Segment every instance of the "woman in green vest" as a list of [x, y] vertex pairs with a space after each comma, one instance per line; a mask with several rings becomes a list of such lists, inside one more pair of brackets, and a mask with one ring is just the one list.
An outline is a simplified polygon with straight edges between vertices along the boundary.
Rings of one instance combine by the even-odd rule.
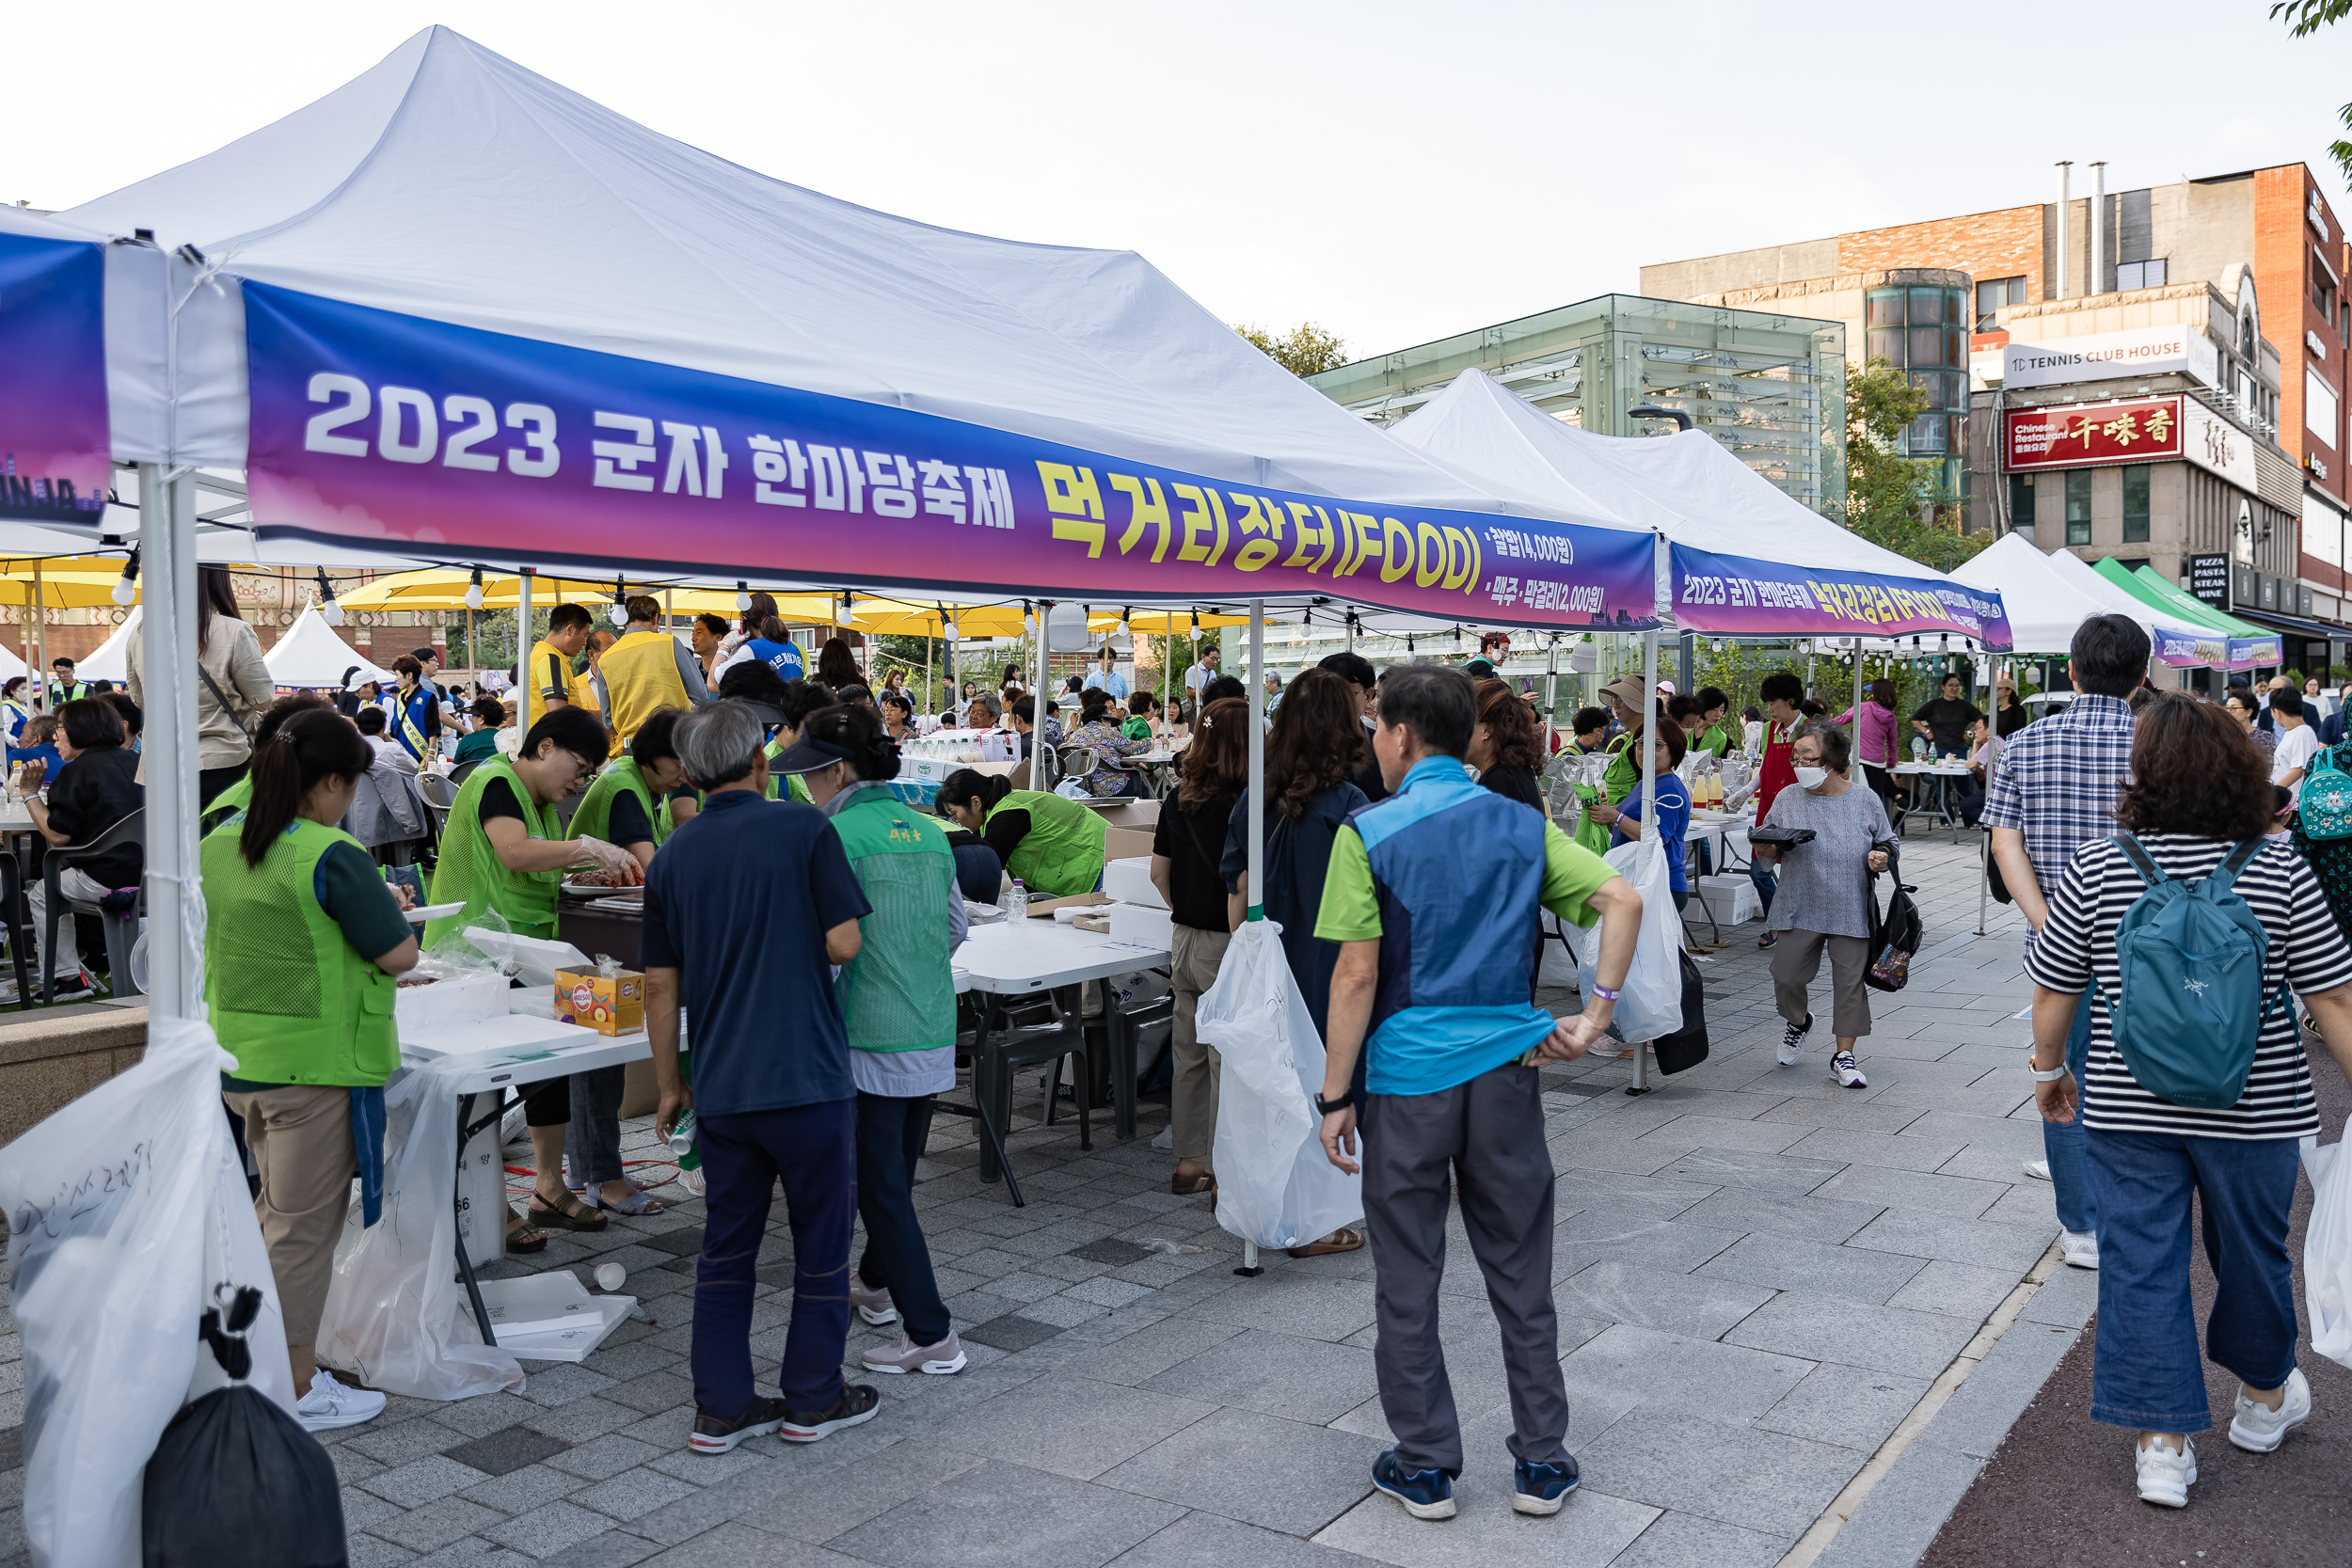
[[674, 830], [693, 816], [698, 805], [675, 750], [674, 730], [684, 710], [664, 707], [648, 718], [630, 740], [626, 755], [610, 762], [591, 785], [572, 816], [571, 830], [575, 834], [607, 840], [628, 851], [641, 867], [649, 864], [658, 847]]
[[381, 1204], [383, 1085], [401, 1059], [393, 1019], [394, 977], [415, 966], [420, 948], [401, 907], [366, 848], [333, 825], [346, 814], [373, 753], [349, 722], [333, 712], [295, 712], [253, 752], [249, 806], [202, 840], [200, 864], [206, 904], [205, 995], [210, 1022], [236, 1067], [223, 1077], [223, 1098], [243, 1127], [262, 1183], [255, 1205], [278, 1287], [302, 1421], [313, 1431], [354, 1425], [381, 1412], [384, 1395], [345, 1387], [314, 1364], [314, 1346], [356, 1169], [361, 1173], [364, 1222], [375, 1224]]
[[[279, 728], [297, 713], [312, 710], [335, 712], [333, 702], [318, 691], [295, 690], [275, 700], [262, 709], [250, 741], [257, 753], [274, 738]], [[252, 776], [249, 771], [228, 785], [201, 811], [202, 827], [208, 832], [228, 817], [249, 807], [252, 798]]]
[[1697, 695], [1700, 705], [1703, 727], [1692, 749], [1705, 752], [1719, 760], [1732, 751], [1740, 749], [1742, 739], [1741, 725], [1729, 715], [1729, 696], [1720, 689], [1711, 686], [1701, 689]]
[[888, 786], [900, 768], [899, 749], [869, 710], [841, 704], [807, 716], [779, 765], [807, 784], [811, 801], [830, 817], [873, 911], [860, 921], [861, 947], [834, 983], [845, 1021], [857, 1103], [856, 1196], [868, 1243], [849, 1283], [851, 1302], [866, 1323], [903, 1323], [896, 1341], [866, 1349], [860, 1359], [866, 1371], [950, 1375], [967, 1364], [942, 1297], [912, 1196], [915, 1164], [926, 1147], [933, 1096], [955, 1085], [956, 1006], [951, 955], [966, 933], [965, 911], [946, 831], [934, 818], [895, 799]]
[[947, 777], [938, 797], [941, 811], [995, 852], [1008, 873], [1035, 895], [1058, 898], [1099, 889], [1104, 872], [1105, 832], [1102, 818], [1084, 805], [1052, 793], [1012, 789], [1007, 778], [964, 768]]
[[[567, 705], [548, 711], [526, 734], [514, 757], [496, 757], [478, 766], [462, 786], [442, 832], [430, 901], [463, 904], [461, 911], [428, 923], [424, 937], [429, 949], [450, 941], [464, 943], [464, 931], [492, 912], [515, 934], [545, 939], [555, 937], [557, 889], [566, 868], [588, 865], [641, 881], [639, 863], [626, 849], [596, 836], [564, 837], [555, 806], [605, 761], [610, 735], [595, 710]], [[524, 1101], [537, 1177], [526, 1221], [510, 1217], [509, 1250], [534, 1251], [544, 1245], [543, 1228], [598, 1231], [608, 1223], [566, 1189], [563, 1177], [564, 1140], [570, 1117], [570, 1079], [557, 1078], [539, 1085]]]

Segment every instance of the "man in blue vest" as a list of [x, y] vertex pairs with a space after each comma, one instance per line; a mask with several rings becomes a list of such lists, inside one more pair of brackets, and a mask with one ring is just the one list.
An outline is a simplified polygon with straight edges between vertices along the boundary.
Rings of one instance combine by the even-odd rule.
[[[1381, 681], [1374, 750], [1392, 796], [1356, 812], [1335, 837], [1315, 935], [1342, 944], [1331, 990], [1322, 1143], [1335, 1166], [1357, 1171], [1359, 1115], [1366, 1222], [1375, 1270], [1375, 1370], [1385, 1416], [1398, 1444], [1375, 1462], [1373, 1481], [1420, 1519], [1453, 1517], [1452, 1481], [1463, 1467], [1459, 1423], [1437, 1329], [1451, 1189], [1458, 1189], [1465, 1228], [1502, 1332], [1513, 1415], [1514, 1509], [1529, 1514], [1557, 1513], [1580, 1474], [1564, 1443], [1568, 1416], [1551, 1292], [1554, 1172], [1545, 1136], [1537, 1062], [1573, 1060], [1605, 1031], [1632, 958], [1643, 903], [1630, 885], [1539, 813], [1474, 784], [1462, 762], [1477, 719], [1472, 681], [1460, 669], [1417, 665], [1390, 668]], [[1564, 1022], [1529, 1004], [1539, 907], [1582, 927], [1602, 923], [1595, 985], [1583, 1013]], [[1368, 1077], [1360, 1107], [1349, 1092], [1356, 1061], [1369, 1040]]]

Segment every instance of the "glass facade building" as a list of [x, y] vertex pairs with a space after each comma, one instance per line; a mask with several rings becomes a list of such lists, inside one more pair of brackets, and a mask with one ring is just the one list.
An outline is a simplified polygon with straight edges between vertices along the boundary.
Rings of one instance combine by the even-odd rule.
[[[1342, 366], [1307, 380], [1346, 408], [1378, 424], [1393, 423], [1435, 397], [1465, 369], [1475, 367], [1548, 413], [1586, 430], [1627, 436], [1669, 433], [1670, 424], [1630, 418], [1629, 409], [1650, 404], [1680, 410], [1757, 472], [1801, 502], [1843, 521], [1846, 331], [1842, 324], [1785, 314], [1613, 294]], [[1959, 405], [1965, 409], [1966, 334], [1961, 323]]]
[[1929, 393], [1929, 406], [1904, 433], [1902, 444], [1907, 456], [1939, 461], [1943, 491], [1955, 499], [1963, 493], [1966, 449], [1965, 423], [1969, 404], [1970, 299], [1966, 288], [1914, 285], [1869, 288], [1865, 294], [1865, 355], [1904, 371], [1913, 384]]

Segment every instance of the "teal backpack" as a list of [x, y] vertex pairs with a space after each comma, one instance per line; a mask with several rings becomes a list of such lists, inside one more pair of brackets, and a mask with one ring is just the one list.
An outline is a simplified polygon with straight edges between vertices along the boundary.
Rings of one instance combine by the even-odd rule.
[[2233, 891], [2235, 879], [2265, 843], [2261, 838], [2238, 845], [2210, 876], [2188, 882], [2169, 878], [2133, 836], [2120, 833], [2114, 838], [2149, 887], [2126, 911], [2114, 935], [2120, 968], [2120, 990], [2107, 1000], [2113, 1041], [2136, 1081], [2161, 1100], [2185, 1107], [2213, 1110], [2232, 1107], [2242, 1097], [2265, 1021], [2288, 993], [2285, 984], [2265, 999], [2263, 990], [2268, 936], [2252, 911]]
[[2303, 837], [2313, 841], [2330, 841], [2352, 838], [2352, 773], [2344, 770], [2337, 754], [2341, 747], [2323, 747], [2313, 754], [2299, 791], [2297, 807]]

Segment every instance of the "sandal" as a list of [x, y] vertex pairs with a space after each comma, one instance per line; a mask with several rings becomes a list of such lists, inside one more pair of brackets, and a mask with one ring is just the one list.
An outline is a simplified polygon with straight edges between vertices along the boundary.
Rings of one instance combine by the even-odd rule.
[[528, 1212], [531, 1222], [544, 1229], [559, 1229], [581, 1232], [602, 1231], [610, 1224], [604, 1215], [592, 1211], [567, 1192], [562, 1207], [548, 1205], [534, 1190], [531, 1197]]
[[1294, 1259], [1305, 1259], [1357, 1250], [1365, 1245], [1365, 1237], [1362, 1232], [1350, 1228], [1343, 1227], [1319, 1240], [1303, 1246], [1286, 1249], [1288, 1256]]
[[648, 1217], [665, 1212], [664, 1207], [660, 1201], [646, 1196], [647, 1185], [629, 1179], [630, 1194], [628, 1198], [616, 1201], [604, 1197], [599, 1188], [593, 1197], [587, 1189], [566, 1189], [588, 1210], [599, 1209], [629, 1217]]
[[505, 1250], [509, 1255], [535, 1253], [544, 1249], [547, 1243], [547, 1235], [510, 1207], [505, 1238]]
[[1171, 1177], [1169, 1190], [1173, 1195], [1183, 1196], [1195, 1196], [1213, 1191], [1216, 1184], [1213, 1174], [1204, 1174], [1189, 1177], [1179, 1174]]

